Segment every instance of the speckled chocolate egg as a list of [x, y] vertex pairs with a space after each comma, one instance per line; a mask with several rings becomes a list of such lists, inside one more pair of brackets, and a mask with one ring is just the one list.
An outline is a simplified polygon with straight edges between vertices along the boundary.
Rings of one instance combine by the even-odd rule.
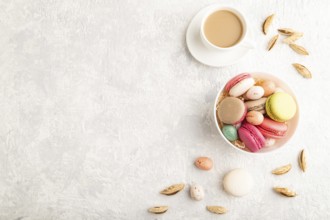
[[246, 98], [250, 100], [255, 100], [259, 99], [264, 95], [264, 91], [263, 87], [259, 86], [252, 86], [247, 92], [245, 95]]
[[199, 157], [195, 160], [195, 164], [197, 168], [204, 170], [210, 170], [213, 166], [213, 162], [210, 158], [206, 157]]
[[261, 86], [264, 90], [264, 94], [263, 96], [267, 97], [272, 94], [273, 94], [276, 88], [276, 86], [274, 82], [272, 81], [263, 81], [265, 82], [261, 83]]
[[261, 112], [255, 111], [251, 111], [247, 113], [246, 118], [246, 119], [250, 124], [255, 125], [259, 125], [263, 122], [264, 118], [263, 114]]
[[191, 198], [198, 201], [202, 200], [205, 196], [204, 190], [202, 186], [201, 185], [193, 184], [192, 183], [190, 190], [190, 194]]

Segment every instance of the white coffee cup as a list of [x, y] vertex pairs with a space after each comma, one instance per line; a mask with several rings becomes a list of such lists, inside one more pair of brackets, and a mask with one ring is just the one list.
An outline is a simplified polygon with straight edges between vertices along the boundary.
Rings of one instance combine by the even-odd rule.
[[[214, 49], [219, 51], [230, 50], [237, 47], [241, 46], [252, 49], [253, 47], [251, 43], [247, 43], [246, 40], [246, 36], [248, 27], [247, 22], [244, 15], [241, 12], [234, 8], [225, 6], [221, 6], [213, 8], [207, 12], [202, 20], [201, 24], [200, 33], [201, 39], [203, 43], [206, 47], [210, 49]], [[235, 44], [229, 47], [220, 47], [210, 42], [207, 38], [205, 34], [204, 29], [205, 23], [208, 17], [215, 12], [220, 10], [224, 10], [229, 11], [236, 15], [240, 20], [242, 25], [242, 34], [240, 40]]]

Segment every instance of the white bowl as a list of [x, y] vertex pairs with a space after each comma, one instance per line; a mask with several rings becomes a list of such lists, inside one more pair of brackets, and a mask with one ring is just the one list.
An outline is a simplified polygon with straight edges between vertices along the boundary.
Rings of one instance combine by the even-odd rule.
[[217, 115], [217, 111], [216, 107], [220, 96], [224, 90], [226, 83], [223, 85], [218, 94], [215, 101], [214, 108], [214, 117], [216, 126], [221, 136], [225, 141], [228, 145], [232, 146], [235, 149], [243, 153], [250, 154], [258, 155], [273, 152], [284, 147], [292, 137], [294, 134], [298, 125], [299, 119], [299, 105], [296, 97], [294, 93], [290, 87], [285, 82], [273, 75], [265, 73], [251, 73], [252, 76], [257, 79], [265, 80], [269, 80], [273, 81], [276, 85], [276, 87], [279, 87], [289, 94], [295, 99], [297, 106], [297, 111], [295, 115], [292, 119], [287, 122], [288, 128], [287, 134], [286, 134], [285, 138], [279, 139], [277, 139], [275, 144], [273, 146], [269, 147], [265, 147], [258, 151], [254, 153], [249, 151], [247, 148], [243, 149], [239, 148], [226, 139], [221, 130], [218, 120]]

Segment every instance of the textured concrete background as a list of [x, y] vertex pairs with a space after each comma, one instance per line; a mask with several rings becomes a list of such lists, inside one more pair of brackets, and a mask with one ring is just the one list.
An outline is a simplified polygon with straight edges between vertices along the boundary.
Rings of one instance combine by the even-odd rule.
[[[276, 0], [259, 1], [249, 0], [236, 0], [216, 1], [238, 7], [246, 14], [251, 26], [251, 40], [256, 43], [256, 49], [238, 64], [224, 68], [213, 68], [202, 65], [192, 58], [185, 45], [185, 33], [189, 23], [196, 12], [215, 1], [113, 0], [57, 1], [24, 0], [2, 1], [0, 3], [0, 208], [0, 220], [151, 219], [314, 219], [321, 220], [330, 218], [330, 167], [327, 162], [330, 155], [329, 140], [329, 110], [330, 5], [327, 0], [298, 0], [294, 1]], [[300, 99], [302, 117], [297, 134], [285, 149], [275, 154], [257, 157], [240, 154], [227, 146], [217, 133], [213, 123], [212, 108], [217, 91], [229, 78], [243, 71], [260, 71], [275, 74], [290, 83]], [[221, 180], [226, 171], [238, 167], [245, 167], [251, 171], [257, 184], [252, 193], [242, 198], [234, 198], [226, 194], [220, 187]], [[284, 44], [279, 44], [270, 52], [266, 52], [265, 47], [270, 36], [275, 33], [275, 27], [292, 27], [306, 34], [299, 42], [311, 51], [309, 58], [297, 55]], [[172, 197], [165, 197], [158, 193], [163, 187], [178, 182], [202, 184], [207, 192], [205, 200], [198, 202], [190, 200], [187, 190]], [[214, 160], [215, 168], [209, 172], [198, 171], [193, 165], [194, 158], [201, 155], [210, 156]], [[277, 195], [270, 188], [276, 185], [290, 186], [300, 195], [290, 200]], [[314, 75], [313, 80], [306, 80], [299, 76], [291, 66], [292, 62], [301, 62], [310, 68]], [[261, 34], [260, 26], [264, 18], [272, 13], [278, 14], [271, 32], [267, 38]], [[308, 150], [308, 172], [304, 174], [298, 169], [297, 156], [302, 147]], [[276, 177], [269, 173], [273, 168], [288, 163], [293, 163], [293, 170], [287, 175]], [[157, 204], [171, 205], [170, 210], [161, 217], [147, 213], [147, 208]], [[207, 212], [204, 205], [217, 204], [227, 207], [229, 211], [226, 215], [216, 216]]]

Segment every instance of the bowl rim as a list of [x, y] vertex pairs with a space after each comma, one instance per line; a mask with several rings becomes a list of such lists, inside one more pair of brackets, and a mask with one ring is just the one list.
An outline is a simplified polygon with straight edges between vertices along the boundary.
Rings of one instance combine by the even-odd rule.
[[214, 104], [213, 109], [213, 113], [215, 125], [220, 135], [225, 141], [225, 142], [237, 151], [238, 151], [247, 155], [268, 155], [273, 153], [277, 153], [284, 149], [287, 144], [292, 140], [296, 133], [299, 123], [300, 118], [300, 114], [299, 101], [296, 95], [296, 93], [294, 89], [293, 90], [286, 81], [272, 74], [263, 72], [249, 72], [252, 76], [257, 75], [264, 75], [269, 77], [270, 78], [274, 78], [284, 84], [290, 91], [289, 91], [293, 97], [296, 102], [297, 107], [296, 118], [296, 127], [293, 133], [285, 143], [277, 148], [272, 150], [261, 152], [252, 152], [240, 149], [240, 148], [234, 145], [229, 141], [226, 139], [222, 132], [219, 123], [218, 125], [217, 114], [217, 108], [218, 100], [220, 96], [224, 90], [226, 85], [230, 80], [236, 76], [237, 75], [233, 76], [227, 80], [225, 84], [222, 85], [217, 94]]

